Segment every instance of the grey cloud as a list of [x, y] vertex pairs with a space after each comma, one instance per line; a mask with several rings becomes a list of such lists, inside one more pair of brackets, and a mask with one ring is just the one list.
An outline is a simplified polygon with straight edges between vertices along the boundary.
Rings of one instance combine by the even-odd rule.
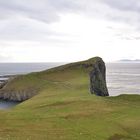
[[[17, 18], [16, 20], [12, 19], [10, 19], [4, 20], [0, 22], [0, 40], [7, 41], [18, 41], [25, 40], [29, 41], [44, 42], [49, 42], [47, 41], [56, 42], [64, 42], [64, 40], [62, 41], [60, 41], [60, 38], [64, 38], [65, 37], [69, 38], [69, 34], [57, 32], [52, 30], [52, 27], [51, 29], [50, 24], [47, 24], [43, 22], [39, 22], [38, 20], [28, 19], [30, 18], [25, 18], [21, 17], [23, 18]], [[58, 36], [59, 38], [59, 39], [57, 38]]]
[[110, 14], [109, 16], [114, 20], [122, 22], [120, 21], [122, 21], [129, 24], [136, 26], [136, 28], [139, 28], [140, 16], [139, 11], [140, 13], [140, 1], [138, 0], [102, 0], [102, 2], [110, 8], [111, 8], [112, 14], [112, 15]]
[[[1, 11], [0, 15], [1, 19], [14, 17], [19, 16], [23, 16], [37, 20], [46, 22], [47, 23], [56, 22], [59, 20], [59, 16], [60, 14], [64, 14], [68, 12], [78, 13], [93, 16], [93, 18], [100, 18], [109, 19], [109, 18], [113, 20], [119, 21], [119, 20], [127, 22], [130, 21], [131, 23], [134, 19], [134, 23], [138, 18], [139, 21], [140, 17], [139, 13], [140, 7], [140, 1], [136, 0], [128, 0], [130, 1], [122, 0], [11, 0], [7, 2], [7, 0], [3, 1], [4, 0], [0, 0], [0, 11]], [[130, 13], [125, 13], [128, 11]]]
[[38, 20], [40, 20], [50, 23], [48, 22], [53, 22], [59, 20], [59, 13], [64, 12], [72, 11], [78, 9], [79, 7], [79, 5], [73, 1], [69, 0], [11, 0], [7, 2], [7, 1], [0, 0], [0, 5], [1, 17], [7, 17], [19, 15], [24, 16]]
[[44, 37], [48, 35], [55, 34], [53, 33], [42, 23], [43, 24], [39, 23], [38, 23], [35, 21], [30, 20], [26, 19], [17, 19], [16, 21], [12, 20], [2, 21], [0, 24], [0, 40], [22, 40], [20, 39], [25, 40], [38, 40], [44, 36]]
[[6, 1], [0, 0], [0, 20], [1, 18], [0, 27], [0, 40], [30, 40], [43, 41], [47, 41], [47, 39], [52, 40], [51, 36], [64, 36], [63, 34], [57, 33], [49, 29], [49, 23], [55, 22], [59, 20], [59, 14], [69, 12], [73, 12], [78, 9], [80, 8], [79, 4], [74, 1], [68, 0], [14, 0]]
[[[101, 8], [105, 7], [105, 4], [109, 6], [111, 7], [109, 8], [115, 8], [120, 10], [139, 11], [140, 9], [140, 1], [138, 0], [128, 0], [130, 1], [125, 0], [121, 1], [123, 0], [9, 0], [11, 1], [4, 0], [0, 0], [0, 10], [5, 11], [3, 10], [8, 11], [15, 12], [14, 14], [18, 14], [17, 12], [19, 12], [19, 14], [26, 14], [34, 17], [33, 14], [36, 15], [38, 15], [38, 17], [42, 15], [42, 17], [46, 15], [46, 20], [48, 15], [54, 15], [57, 17], [60, 12], [68, 11], [75, 12], [73, 11], [86, 10], [83, 12], [86, 12], [88, 8], [91, 12], [98, 9], [95, 8]], [[104, 13], [108, 11], [104, 11], [104, 9], [101, 9], [103, 14]]]
[[138, 0], [104, 0], [104, 2], [110, 6], [110, 7], [118, 9], [124, 11], [130, 11], [135, 12], [140, 11], [140, 1]]
[[[140, 28], [139, 22], [140, 20], [139, 9], [140, 11], [140, 1], [138, 0], [128, 0], [130, 1], [122, 0], [8, 0], [0, 0], [0, 20], [1, 18], [0, 27], [0, 39], [14, 39], [19, 40], [17, 39], [34, 40], [47, 40], [47, 36], [56, 35], [58, 34], [54, 32], [52, 32], [49, 28], [49, 23], [55, 22], [59, 21], [59, 15], [67, 13], [75, 13], [82, 14], [87, 16], [91, 16], [93, 18], [100, 18], [104, 20], [110, 20], [114, 22], [123, 22], [127, 23], [132, 24], [137, 28]], [[28, 19], [30, 20], [25, 20]]]

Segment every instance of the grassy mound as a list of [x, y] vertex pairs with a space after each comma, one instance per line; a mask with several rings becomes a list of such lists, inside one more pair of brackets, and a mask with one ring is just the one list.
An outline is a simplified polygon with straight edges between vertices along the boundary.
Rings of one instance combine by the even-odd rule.
[[[98, 97], [90, 94], [89, 89], [89, 72], [91, 68], [90, 65], [100, 58], [95, 58], [87, 61], [69, 64], [38, 73], [33, 73], [23, 76], [18, 77], [12, 82], [8, 84], [5, 88], [5, 90], [13, 90], [17, 91], [30, 90], [35, 90], [39, 93], [32, 98], [22, 103], [11, 110], [7, 111], [0, 111], [0, 139], [7, 140], [7, 139], [12, 140], [71, 140], [139, 140], [140, 138], [140, 108], [140, 95], [123, 95], [116, 97]], [[88, 63], [89, 67], [85, 67]]]

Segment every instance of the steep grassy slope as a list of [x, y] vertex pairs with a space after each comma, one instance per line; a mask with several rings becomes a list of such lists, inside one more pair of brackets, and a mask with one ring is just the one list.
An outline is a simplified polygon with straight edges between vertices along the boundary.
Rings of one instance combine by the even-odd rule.
[[0, 111], [0, 139], [5, 140], [48, 140], [140, 140], [140, 134], [140, 95], [123, 95], [116, 97], [98, 97], [90, 94], [89, 89], [89, 73], [90, 67], [85, 67], [85, 64], [93, 63], [99, 58], [95, 58], [88, 61], [66, 65], [46, 71], [39, 73], [33, 73], [25, 76], [17, 77], [19, 78], [5, 87], [7, 88], [20, 91], [23, 90], [28, 90], [35, 89], [39, 94], [28, 100], [22, 103], [16, 107], [11, 110], [7, 111]]

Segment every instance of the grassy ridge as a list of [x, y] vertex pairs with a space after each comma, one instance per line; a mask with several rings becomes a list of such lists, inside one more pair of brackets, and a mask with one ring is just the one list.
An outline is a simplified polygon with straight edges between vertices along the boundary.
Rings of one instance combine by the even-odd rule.
[[37, 94], [48, 86], [48, 82], [66, 82], [67, 78], [68, 80], [71, 79], [76, 80], [76, 77], [78, 77], [77, 73], [84, 74], [88, 74], [89, 76], [89, 71], [94, 68], [93, 67], [94, 63], [95, 63], [101, 59], [102, 58], [96, 57], [97, 58], [93, 58], [86, 61], [76, 62], [78, 63], [73, 63], [62, 66], [56, 67], [58, 68], [53, 68], [49, 70], [45, 71], [32, 73], [25, 75], [18, 76], [9, 82], [8, 83], [4, 88], [0, 90], [0, 97], [4, 97], [4, 99], [21, 101], [21, 100], [25, 100]]
[[11, 110], [7, 111], [0, 111], [0, 139], [8, 140], [25, 140], [29, 139], [34, 140], [72, 140], [140, 140], [140, 108], [140, 95], [123, 95], [116, 97], [107, 97], [103, 98], [92, 95], [89, 92], [89, 71], [92, 67], [84, 68], [83, 65], [95, 62], [97, 58], [90, 60], [63, 66], [39, 73], [34, 73], [21, 77], [8, 85], [7, 88], [15, 88], [19, 90], [30, 87], [38, 89], [39, 94], [28, 100], [22, 103], [16, 107]]

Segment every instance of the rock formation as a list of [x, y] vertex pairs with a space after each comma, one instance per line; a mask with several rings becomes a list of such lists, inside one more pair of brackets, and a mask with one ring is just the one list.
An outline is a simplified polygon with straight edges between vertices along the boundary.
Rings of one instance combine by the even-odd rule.
[[29, 99], [35, 95], [35, 93], [27, 91], [28, 92], [24, 91], [14, 91], [8, 90], [10, 91], [2, 89], [0, 92], [0, 99], [11, 101], [15, 101], [19, 102], [24, 101], [28, 99]]
[[[37, 92], [37, 88], [36, 87], [38, 86], [34, 85], [36, 86], [34, 87], [27, 86], [29, 85], [27, 83], [26, 86], [23, 87], [25, 88], [21, 88], [22, 86], [19, 88], [19, 86], [17, 86], [17, 82], [18, 84], [20, 81], [22, 85], [23, 82], [23, 85], [25, 85], [25, 83], [26, 82], [22, 81], [22, 77], [24, 77], [24, 76], [15, 76], [9, 79], [9, 80], [4, 82], [0, 84], [0, 99], [11, 101], [20, 101], [18, 102], [24, 101], [31, 98], [31, 97], [35, 96]], [[27, 75], [25, 75], [26, 78]], [[31, 79], [26, 79], [29, 80]], [[16, 85], [13, 84], [15, 84], [16, 82]]]
[[[106, 84], [106, 79], [105, 70], [106, 72], [105, 64], [101, 58], [100, 57], [96, 57], [88, 60], [74, 63], [63, 65], [65, 66], [61, 66], [49, 70], [37, 73], [33, 73], [25, 75], [16, 76], [10, 80], [8, 80], [8, 82], [1, 85], [0, 86], [0, 98], [5, 100], [18, 101], [23, 101], [28, 99], [38, 94], [42, 89], [43, 91], [42, 87], [47, 88], [46, 80], [47, 81], [53, 81], [51, 78], [51, 77], [47, 79], [47, 74], [52, 73], [60, 73], [60, 75], [65, 71], [65, 73], [67, 72], [66, 76], [70, 77], [69, 76], [69, 73], [70, 71], [75, 73], [76, 71], [80, 69], [86, 73], [86, 75], [90, 73], [90, 90], [92, 94], [95, 94], [99, 96], [109, 96]], [[60, 77], [60, 81], [61, 81], [61, 77]], [[59, 79], [56, 80], [59, 81]]]
[[101, 58], [97, 58], [99, 59], [96, 59], [96, 61], [91, 72], [90, 73], [90, 90], [92, 94], [95, 94], [99, 96], [109, 96], [108, 90], [106, 84], [106, 69], [105, 64]]

